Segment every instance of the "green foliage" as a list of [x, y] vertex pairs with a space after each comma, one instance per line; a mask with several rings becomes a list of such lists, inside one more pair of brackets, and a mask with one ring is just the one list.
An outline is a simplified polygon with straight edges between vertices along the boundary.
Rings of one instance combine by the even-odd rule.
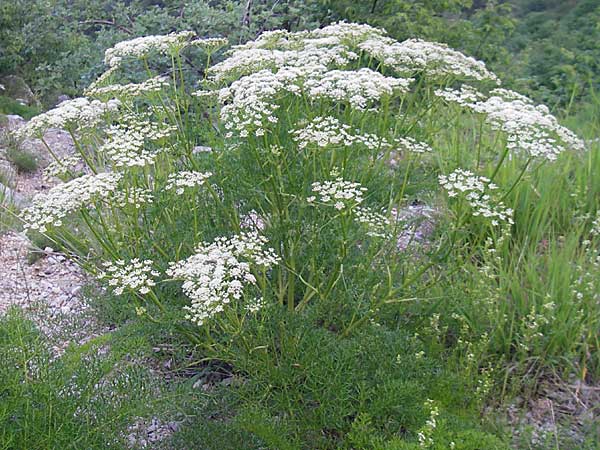
[[261, 31], [276, 28], [296, 29], [316, 26], [322, 14], [313, 1], [285, 0], [270, 0], [250, 3], [252, 7], [247, 15], [244, 2], [226, 0], [218, 1], [198, 0], [182, 2], [173, 0], [163, 1], [136, 0], [132, 1], [112, 0], [56, 0], [49, 2], [34, 0], [18, 0], [0, 5], [0, 74], [19, 74], [25, 78], [46, 104], [54, 104], [58, 94], [79, 95], [103, 70], [104, 50], [122, 40], [138, 36], [166, 33], [177, 30], [193, 30], [200, 36], [228, 37], [232, 43], [244, 42]]
[[537, 100], [548, 104], [571, 108], [576, 100], [589, 100], [591, 90], [598, 90], [600, 83], [599, 75], [600, 71], [600, 29], [598, 25], [600, 18], [600, 6], [596, 0], [584, 0], [577, 2], [547, 2], [525, 1], [517, 2], [518, 24], [516, 31], [506, 45], [514, 55], [510, 67], [505, 70], [518, 89], [527, 93]]
[[0, 95], [0, 114], [9, 115], [14, 114], [19, 115], [28, 120], [34, 116], [40, 113], [40, 109], [34, 106], [30, 106], [24, 105], [13, 99], [5, 96]]
[[[489, 443], [488, 449], [507, 449], [506, 445], [497, 437], [483, 431], [476, 414], [479, 402], [466, 400], [470, 387], [468, 380], [435, 357], [420, 357], [419, 352], [424, 348], [420, 341], [401, 330], [389, 330], [376, 326], [366, 327], [348, 339], [312, 324], [318, 317], [292, 315], [271, 310], [268, 320], [251, 323], [242, 335], [234, 339], [230, 348], [240, 382], [232, 384], [228, 392], [218, 391], [215, 397], [226, 396], [236, 412], [225, 438], [218, 448], [231, 449], [235, 448], [328, 449], [349, 449], [414, 448], [406, 442], [416, 442], [418, 433], [428, 419], [429, 411], [425, 404], [427, 398], [433, 398], [440, 406], [442, 421], [432, 437], [442, 450], [453, 439], [460, 449], [476, 449], [477, 440]], [[193, 446], [207, 441], [204, 433], [192, 435], [191, 430], [201, 427], [206, 415], [216, 415], [218, 410], [211, 408], [198, 418], [198, 423], [176, 438], [178, 442]], [[246, 433], [258, 439], [258, 443], [247, 442], [243, 447], [236, 447], [237, 438]]]
[[[62, 356], [54, 354], [47, 339], [21, 311], [15, 308], [0, 317], [0, 357], [3, 362], [0, 369], [0, 450], [55, 449], [84, 449], [128, 448], [127, 437], [131, 431], [127, 429], [140, 418], [150, 421], [153, 416], [165, 421], [179, 421], [178, 407], [191, 403], [202, 404], [194, 396], [192, 386], [181, 382], [169, 387], [154, 373], [151, 362], [159, 366], [164, 362], [156, 362], [156, 353], [151, 348], [158, 343], [167, 344], [168, 334], [139, 323], [130, 327], [122, 323], [119, 330], [94, 339], [81, 346], [71, 345]], [[143, 432], [137, 438], [148, 438]]]
[[16, 166], [19, 172], [34, 172], [38, 167], [38, 162], [36, 156], [29, 151], [26, 150], [17, 145], [12, 144], [8, 149], [6, 153], [8, 160]]

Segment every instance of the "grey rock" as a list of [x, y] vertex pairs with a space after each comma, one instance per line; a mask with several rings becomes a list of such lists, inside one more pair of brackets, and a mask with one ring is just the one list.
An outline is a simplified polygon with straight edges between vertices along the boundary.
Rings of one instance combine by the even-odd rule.
[[25, 207], [30, 204], [30, 200], [26, 197], [0, 182], [0, 205], [7, 206], [14, 206], [20, 209]]
[[71, 97], [65, 94], [62, 94], [57, 97], [57, 102], [58, 104], [71, 99]]

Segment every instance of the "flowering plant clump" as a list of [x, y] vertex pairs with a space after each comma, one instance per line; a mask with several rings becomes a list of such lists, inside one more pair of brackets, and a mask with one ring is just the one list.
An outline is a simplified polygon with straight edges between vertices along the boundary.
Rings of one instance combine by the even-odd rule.
[[[383, 30], [364, 25], [337, 23], [316, 30], [299, 32], [272, 31], [231, 49], [220, 62], [211, 65], [211, 55], [227, 42], [222, 39], [197, 39], [192, 31], [137, 38], [117, 44], [105, 53], [107, 69], [85, 92], [104, 101], [81, 98], [61, 105], [31, 121], [22, 133], [39, 136], [47, 127], [64, 127], [72, 132], [84, 174], [36, 197], [22, 215], [26, 228], [43, 231], [79, 257], [87, 269], [106, 263], [100, 277], [119, 294], [132, 294], [136, 302], [146, 295], [161, 312], [174, 308], [177, 314], [165, 314], [163, 319], [189, 322], [182, 327], [199, 343], [211, 333], [242, 333], [247, 321], [263, 320], [256, 312], [269, 304], [297, 314], [309, 310], [324, 316], [343, 337], [362, 326], [370, 326], [416, 292], [424, 292], [444, 277], [444, 262], [455, 249], [471, 249], [460, 260], [474, 260], [482, 241], [513, 233], [513, 191], [518, 190], [532, 160], [552, 161], [573, 150], [582, 150], [581, 141], [543, 108], [516, 93], [498, 87], [498, 78], [480, 62], [446, 46], [421, 40], [393, 41]], [[144, 81], [114, 83], [127, 78], [127, 59], [142, 60], [149, 77]], [[59, 176], [76, 162], [64, 159], [48, 171]], [[192, 74], [201, 66], [203, 79], [191, 86]], [[405, 211], [417, 212], [419, 225], [403, 215]], [[145, 316], [161, 321], [148, 304]], [[423, 252], [405, 251], [420, 244]]]

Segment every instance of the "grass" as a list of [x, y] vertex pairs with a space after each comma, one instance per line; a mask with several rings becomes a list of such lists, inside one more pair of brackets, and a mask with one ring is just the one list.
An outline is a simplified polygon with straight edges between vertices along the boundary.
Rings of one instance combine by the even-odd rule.
[[19, 142], [7, 134], [5, 139], [6, 147], [6, 157], [17, 169], [21, 173], [28, 173], [35, 172], [38, 168], [39, 165], [37, 157], [30, 151], [22, 147]]
[[20, 116], [27, 120], [28, 120], [40, 113], [40, 109], [36, 107], [32, 106], [23, 105], [12, 98], [0, 95], [0, 114], [12, 115], [15, 114]]

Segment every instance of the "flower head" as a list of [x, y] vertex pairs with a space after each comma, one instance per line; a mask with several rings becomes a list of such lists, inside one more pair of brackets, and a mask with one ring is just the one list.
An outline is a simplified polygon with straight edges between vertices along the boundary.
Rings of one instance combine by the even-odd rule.
[[198, 245], [194, 254], [183, 261], [171, 263], [167, 274], [176, 279], [183, 280], [183, 291], [191, 299], [192, 304], [185, 308], [189, 311], [188, 319], [199, 325], [224, 309], [229, 304], [243, 299], [245, 288], [256, 284], [256, 279], [252, 273], [252, 266], [261, 267], [265, 270], [279, 261], [273, 249], [265, 248], [266, 239], [255, 232], [237, 234], [230, 238], [221, 237], [216, 239], [213, 243], [202, 243]]
[[49, 226], [61, 226], [63, 218], [71, 213], [91, 206], [94, 201], [108, 198], [117, 188], [121, 175], [116, 173], [101, 173], [94, 175], [86, 175], [56, 186], [47, 193], [37, 194], [33, 199], [31, 206], [23, 210], [21, 217], [25, 224], [25, 228], [46, 232]]
[[122, 295], [127, 289], [144, 295], [150, 292], [151, 288], [156, 285], [155, 278], [161, 274], [153, 269], [153, 260], [141, 260], [136, 258], [127, 262], [123, 260], [103, 262], [104, 270], [99, 273], [97, 277], [101, 280], [107, 280], [109, 285], [113, 288], [113, 292], [117, 295]]

